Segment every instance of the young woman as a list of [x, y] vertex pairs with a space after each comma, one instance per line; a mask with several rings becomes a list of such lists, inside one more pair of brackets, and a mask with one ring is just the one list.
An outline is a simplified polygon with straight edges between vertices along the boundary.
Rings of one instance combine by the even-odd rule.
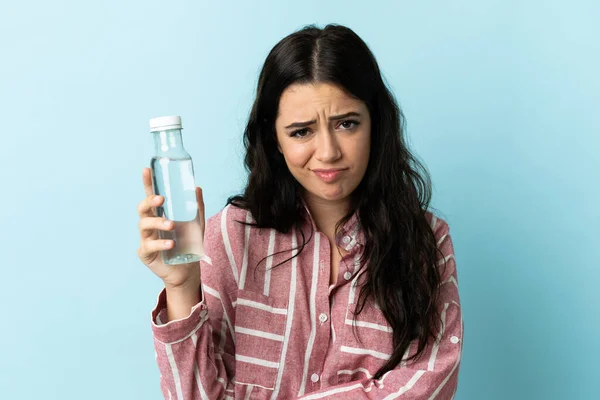
[[[403, 115], [383, 81], [376, 60], [365, 43], [350, 28], [330, 24], [322, 30], [311, 25], [282, 39], [268, 55], [259, 78], [256, 97], [245, 131], [246, 165], [250, 175], [244, 193], [229, 199], [227, 207], [206, 222], [204, 259], [199, 263], [172, 267], [163, 264], [158, 253], [174, 244], [158, 240], [157, 230], [172, 230], [172, 222], [157, 218], [154, 210], [164, 199], [152, 194], [150, 169], [142, 172], [147, 197], [139, 204], [141, 244], [137, 255], [165, 284], [151, 317], [163, 394], [166, 399], [394, 399], [451, 399], [456, 391], [463, 335], [463, 329], [453, 247], [447, 223], [429, 211], [430, 183], [426, 170], [408, 151], [403, 134]], [[199, 211], [204, 222], [202, 191], [197, 188]]]

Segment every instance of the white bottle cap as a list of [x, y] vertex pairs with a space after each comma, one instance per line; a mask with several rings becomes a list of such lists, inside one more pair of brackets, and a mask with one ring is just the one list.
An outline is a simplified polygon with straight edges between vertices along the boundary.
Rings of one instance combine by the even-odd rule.
[[150, 132], [156, 132], [163, 131], [175, 129], [182, 129], [181, 118], [180, 116], [165, 116], [161, 117], [158, 117], [150, 119]]

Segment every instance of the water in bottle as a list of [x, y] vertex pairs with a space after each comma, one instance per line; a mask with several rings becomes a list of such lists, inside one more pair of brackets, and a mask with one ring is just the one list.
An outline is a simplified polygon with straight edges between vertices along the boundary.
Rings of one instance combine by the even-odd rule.
[[171, 117], [158, 117], [150, 120], [150, 129], [154, 137], [155, 149], [155, 154], [151, 161], [152, 179], [154, 194], [164, 196], [163, 206], [157, 208], [157, 216], [165, 218], [174, 222], [174, 228], [170, 231], [159, 231], [159, 238], [173, 240], [175, 245], [172, 249], [161, 251], [161, 256], [164, 263], [172, 265], [199, 261], [203, 253], [203, 234], [200, 223], [192, 158], [183, 148], [181, 118], [177, 116]]

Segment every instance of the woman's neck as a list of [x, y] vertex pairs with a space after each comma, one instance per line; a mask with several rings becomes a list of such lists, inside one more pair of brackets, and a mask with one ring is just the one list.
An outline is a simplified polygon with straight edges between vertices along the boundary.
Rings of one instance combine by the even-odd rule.
[[331, 240], [335, 243], [335, 226], [347, 213], [349, 205], [348, 199], [344, 199], [337, 201], [329, 201], [318, 198], [310, 194], [305, 194], [304, 198], [313, 219], [319, 231], [324, 233]]

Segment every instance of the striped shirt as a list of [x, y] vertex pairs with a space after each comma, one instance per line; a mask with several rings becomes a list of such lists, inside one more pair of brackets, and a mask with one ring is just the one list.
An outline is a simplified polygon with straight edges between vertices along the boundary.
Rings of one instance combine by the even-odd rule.
[[[205, 256], [200, 263], [202, 281], [200, 302], [193, 307], [189, 316], [166, 323], [166, 295], [163, 289], [152, 313], [152, 328], [162, 391], [165, 398], [178, 400], [217, 399], [452, 399], [456, 391], [461, 354], [463, 326], [453, 246], [447, 223], [430, 212], [426, 214], [443, 255], [437, 265], [444, 265], [439, 306], [441, 321], [440, 333], [417, 361], [404, 361], [416, 351], [417, 341], [413, 341], [400, 364], [377, 380], [371, 378], [393, 353], [391, 329], [379, 307], [370, 301], [356, 318], [353, 313], [364, 274], [357, 274], [365, 237], [355, 216], [343, 226], [336, 240], [339, 247], [347, 251], [340, 261], [337, 276], [331, 286], [330, 244], [326, 236], [318, 231], [307, 209], [302, 227], [284, 234], [271, 229], [254, 228], [236, 221], [253, 222], [250, 212], [230, 205], [207, 221], [205, 235]], [[308, 242], [298, 256], [288, 260], [302, 243], [302, 233]]]

